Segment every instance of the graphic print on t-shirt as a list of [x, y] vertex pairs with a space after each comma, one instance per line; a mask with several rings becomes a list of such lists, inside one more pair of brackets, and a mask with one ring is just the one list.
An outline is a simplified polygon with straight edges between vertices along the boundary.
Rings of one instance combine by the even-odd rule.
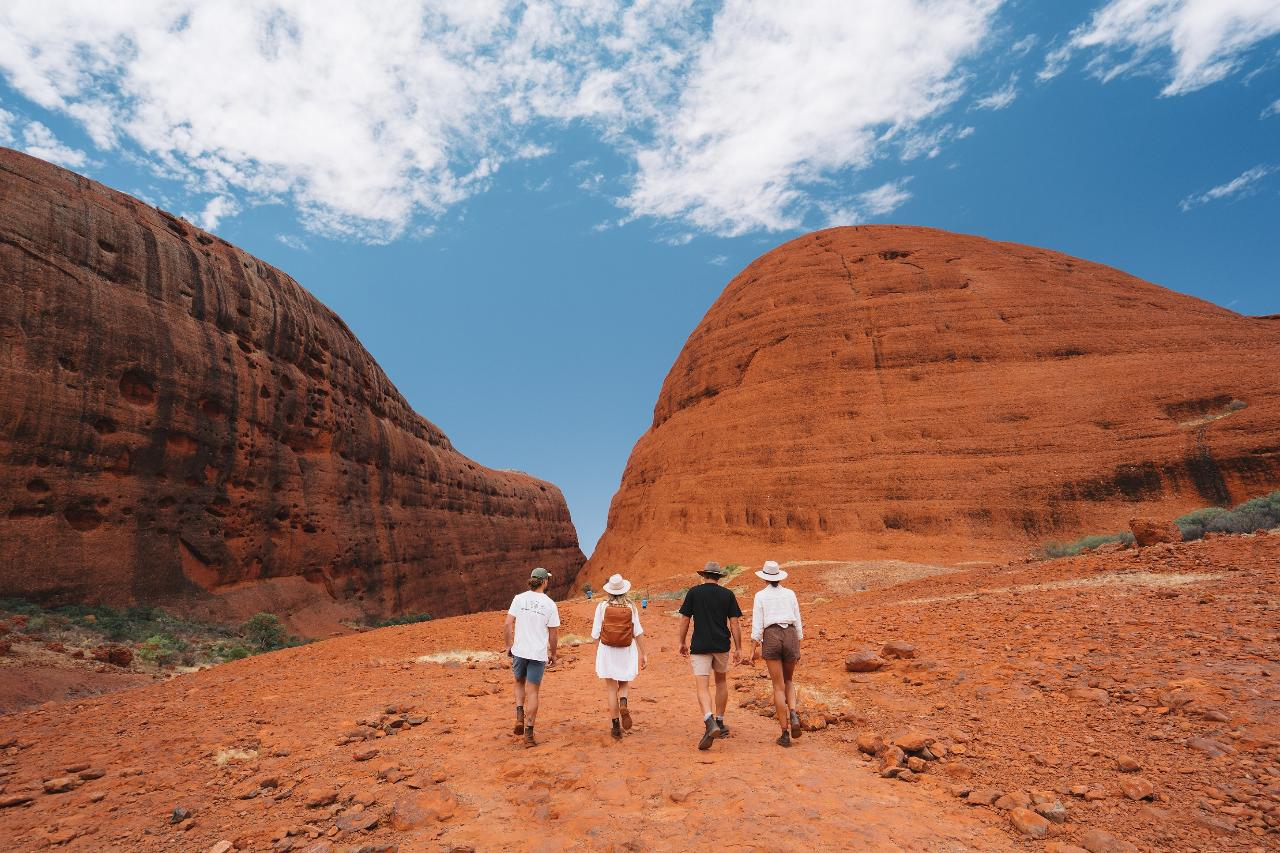
[[558, 609], [554, 601], [544, 594], [536, 591], [526, 591], [514, 597], [508, 613], [515, 617], [515, 637], [511, 652], [516, 657], [545, 662], [548, 658], [548, 648], [549, 628], [560, 627]]
[[731, 649], [731, 637], [727, 622], [731, 618], [741, 617], [742, 613], [735, 595], [729, 590], [712, 583], [703, 583], [690, 588], [685, 597], [679, 612], [693, 620], [693, 630], [690, 650], [692, 654], [704, 654], [726, 652]]

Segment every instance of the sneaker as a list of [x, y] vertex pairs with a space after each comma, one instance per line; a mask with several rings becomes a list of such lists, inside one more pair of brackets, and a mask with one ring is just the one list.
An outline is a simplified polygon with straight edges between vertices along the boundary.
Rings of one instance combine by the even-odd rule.
[[622, 728], [618, 719], [612, 719], [611, 736], [615, 739], [620, 740], [623, 736]]
[[716, 724], [713, 718], [707, 718], [706, 723], [706, 730], [699, 742], [698, 747], [699, 750], [706, 750], [710, 748], [714, 741], [719, 735], [719, 728]]
[[797, 713], [793, 709], [789, 714], [790, 734], [792, 738], [797, 738], [801, 737], [803, 730]]
[[628, 705], [625, 699], [620, 701], [620, 721], [622, 729], [629, 731], [633, 726], [633, 721], [629, 711]]
[[716, 723], [719, 730], [719, 737], [726, 738], [729, 736], [729, 729], [725, 724], [722, 718], [717, 718]]
[[790, 747], [792, 743], [791, 737], [789, 732], [784, 730], [777, 739], [776, 742], [779, 746], [786, 747]]

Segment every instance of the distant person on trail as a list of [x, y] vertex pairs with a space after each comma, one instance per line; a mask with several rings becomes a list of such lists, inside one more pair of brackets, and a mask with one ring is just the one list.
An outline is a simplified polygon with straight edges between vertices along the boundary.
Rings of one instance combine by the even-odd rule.
[[[732, 640], [732, 661], [735, 665], [741, 661], [740, 607], [734, 593], [718, 585], [726, 573], [716, 562], [708, 562], [699, 574], [705, 581], [688, 590], [679, 611], [682, 616], [679, 647], [681, 655], [690, 657], [705, 728], [698, 745], [699, 750], [709, 749], [716, 737], [728, 737], [729, 731], [723, 720], [728, 700], [727, 673], [730, 663], [730, 649]], [[714, 707], [710, 690], [710, 681], [713, 671], [716, 687]], [[691, 620], [693, 624], [692, 644], [688, 640]]]
[[529, 579], [529, 590], [515, 596], [507, 614], [504, 627], [507, 652], [512, 660], [516, 709], [515, 735], [523, 734], [525, 747], [536, 745], [534, 730], [539, 703], [540, 686], [547, 666], [555, 664], [558, 647], [558, 628], [560, 624], [557, 605], [545, 592], [551, 575], [545, 568], [534, 568]]
[[781, 734], [775, 743], [790, 748], [792, 739], [800, 737], [802, 730], [797, 712], [797, 698], [793, 675], [800, 656], [800, 642], [804, 634], [797, 597], [793, 591], [779, 585], [789, 574], [781, 570], [777, 562], [769, 560], [754, 574], [768, 584], [754, 596], [751, 636], [753, 643], [751, 663], [755, 662], [758, 651], [763, 658], [772, 680], [776, 715], [781, 727]]
[[591, 637], [598, 640], [596, 659], [596, 674], [605, 681], [611, 717], [611, 737], [621, 740], [624, 730], [630, 730], [633, 724], [628, 705], [629, 686], [640, 670], [647, 667], [647, 656], [642, 639], [643, 631], [637, 609], [626, 597], [632, 585], [619, 574], [614, 574], [602, 588], [610, 596], [596, 607]]

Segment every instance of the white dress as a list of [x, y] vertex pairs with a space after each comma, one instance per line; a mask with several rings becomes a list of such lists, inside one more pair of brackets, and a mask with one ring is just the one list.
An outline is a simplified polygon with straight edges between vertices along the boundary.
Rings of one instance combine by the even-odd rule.
[[[639, 659], [637, 645], [634, 639], [629, 647], [614, 647], [597, 642], [596, 671], [599, 678], [621, 681], [633, 681], [639, 672]], [[606, 601], [600, 603], [596, 609], [591, 636], [598, 641], [600, 636], [605, 610], [608, 605]], [[632, 612], [632, 619], [634, 636], [638, 637], [644, 634], [635, 605], [630, 605]]]

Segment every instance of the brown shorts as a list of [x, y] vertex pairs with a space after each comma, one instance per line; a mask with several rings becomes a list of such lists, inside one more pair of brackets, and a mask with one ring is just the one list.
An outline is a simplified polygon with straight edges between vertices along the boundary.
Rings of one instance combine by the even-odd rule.
[[762, 637], [762, 657], [766, 660], [796, 661], [800, 659], [800, 641], [797, 629], [793, 624], [785, 628], [779, 625], [769, 625], [764, 629]]

